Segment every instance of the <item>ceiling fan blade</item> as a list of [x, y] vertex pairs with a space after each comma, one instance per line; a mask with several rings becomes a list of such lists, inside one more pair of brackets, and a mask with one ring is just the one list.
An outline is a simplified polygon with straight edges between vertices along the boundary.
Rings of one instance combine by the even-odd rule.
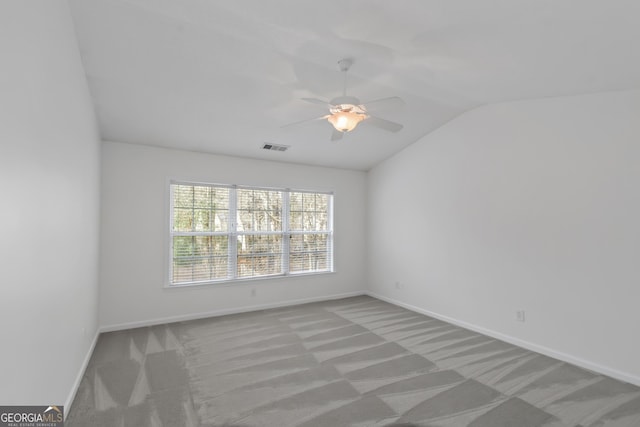
[[377, 117], [369, 115], [368, 119], [364, 121], [374, 126], [394, 133], [399, 131], [404, 127], [401, 124], [387, 120]]
[[311, 103], [316, 104], [322, 105], [326, 106], [329, 105], [329, 102], [316, 98], [301, 98], [301, 100]]
[[326, 119], [330, 116], [328, 115], [324, 115], [326, 116], [314, 117], [316, 118], [307, 119], [291, 123], [281, 126], [281, 128], [286, 128], [303, 124], [309, 123], [315, 121]]
[[331, 141], [336, 141], [342, 139], [344, 133], [335, 129], [334, 129], [331, 136]]
[[371, 106], [375, 109], [382, 108], [397, 108], [401, 107], [405, 105], [404, 101], [400, 97], [394, 96], [392, 97], [382, 98], [370, 101], [363, 103], [363, 105], [369, 110]]

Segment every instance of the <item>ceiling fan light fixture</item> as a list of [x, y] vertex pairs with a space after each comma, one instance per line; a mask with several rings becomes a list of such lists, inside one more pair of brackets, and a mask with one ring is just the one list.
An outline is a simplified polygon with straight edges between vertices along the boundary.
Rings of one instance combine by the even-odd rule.
[[358, 113], [351, 111], [340, 111], [334, 113], [330, 115], [327, 119], [334, 127], [337, 130], [341, 132], [349, 132], [353, 130], [359, 123], [367, 117], [365, 114]]
[[[401, 124], [370, 115], [365, 106], [359, 99], [353, 96], [347, 96], [346, 92], [347, 84], [347, 72], [354, 61], [346, 57], [338, 62], [340, 70], [344, 75], [344, 87], [342, 95], [327, 101], [316, 98], [302, 98], [302, 100], [314, 104], [328, 104], [330, 114], [319, 117], [298, 122], [283, 126], [284, 127], [317, 120], [322, 120], [326, 119], [335, 129], [331, 137], [331, 141], [335, 141], [341, 139], [343, 133], [349, 132], [355, 129], [361, 121], [366, 120], [373, 126], [391, 132], [399, 132], [403, 127]], [[402, 103], [401, 99], [397, 97], [390, 97], [370, 101], [371, 104], [375, 103], [379, 108], [383, 101], [393, 101]]]

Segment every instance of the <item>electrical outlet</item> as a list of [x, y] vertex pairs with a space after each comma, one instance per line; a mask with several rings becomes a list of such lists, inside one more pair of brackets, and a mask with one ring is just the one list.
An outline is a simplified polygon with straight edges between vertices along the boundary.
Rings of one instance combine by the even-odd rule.
[[256, 288], [252, 288], [251, 291], [251, 297], [255, 297], [257, 293]]
[[401, 289], [401, 285], [400, 282], [396, 281], [395, 284], [395, 288], [397, 289]]
[[520, 322], [525, 322], [525, 311], [523, 310], [517, 310], [516, 313], [516, 320]]

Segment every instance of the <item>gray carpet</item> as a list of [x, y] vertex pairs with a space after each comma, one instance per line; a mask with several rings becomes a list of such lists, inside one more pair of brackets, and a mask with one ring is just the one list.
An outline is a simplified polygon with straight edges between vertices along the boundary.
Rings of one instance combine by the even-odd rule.
[[110, 427], [317, 426], [545, 427], [640, 427], [640, 388], [511, 345], [368, 297], [355, 298], [101, 334], [67, 420], [67, 427]]

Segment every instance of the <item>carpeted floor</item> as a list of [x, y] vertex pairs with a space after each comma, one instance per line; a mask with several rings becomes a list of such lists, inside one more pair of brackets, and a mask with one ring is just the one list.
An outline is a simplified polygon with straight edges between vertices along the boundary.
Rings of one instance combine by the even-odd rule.
[[368, 297], [355, 298], [102, 334], [68, 416], [67, 427], [174, 427], [323, 426], [538, 427], [640, 427], [640, 392], [639, 388]]

